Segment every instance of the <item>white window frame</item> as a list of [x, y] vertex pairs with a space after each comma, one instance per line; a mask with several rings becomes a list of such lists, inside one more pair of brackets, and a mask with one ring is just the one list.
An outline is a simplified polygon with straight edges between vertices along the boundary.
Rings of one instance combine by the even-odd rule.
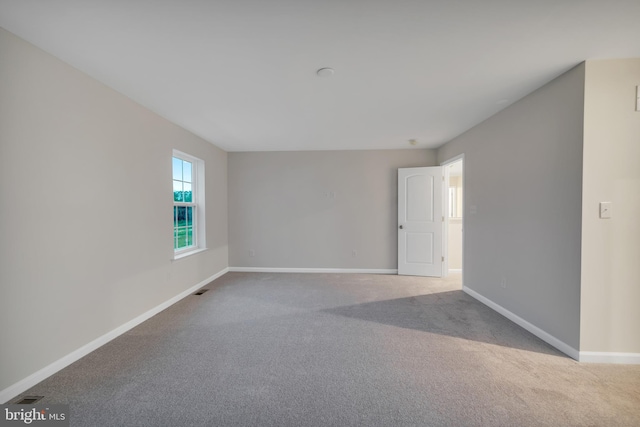
[[[192, 202], [178, 202], [174, 201], [173, 184], [172, 187], [171, 197], [173, 202], [172, 211], [177, 206], [189, 206], [193, 207], [193, 245], [185, 248], [175, 249], [174, 232], [175, 234], [175, 225], [172, 225], [172, 246], [174, 250], [173, 260], [178, 259], [206, 250], [205, 206], [205, 165], [203, 160], [180, 151], [174, 149], [172, 153], [171, 166], [172, 176], [172, 184], [173, 182], [173, 157], [192, 163]], [[172, 214], [172, 224], [174, 219]]]

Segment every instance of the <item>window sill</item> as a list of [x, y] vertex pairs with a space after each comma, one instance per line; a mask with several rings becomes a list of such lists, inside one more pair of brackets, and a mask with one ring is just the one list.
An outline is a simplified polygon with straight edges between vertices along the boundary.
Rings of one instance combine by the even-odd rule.
[[203, 252], [207, 250], [207, 248], [199, 248], [185, 252], [182, 252], [178, 254], [174, 254], [172, 261], [175, 261], [181, 259]]

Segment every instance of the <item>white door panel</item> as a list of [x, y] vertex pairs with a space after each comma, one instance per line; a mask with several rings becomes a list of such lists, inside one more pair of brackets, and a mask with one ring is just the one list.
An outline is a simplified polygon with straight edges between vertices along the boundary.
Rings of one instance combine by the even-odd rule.
[[421, 175], [413, 175], [406, 178], [406, 192], [412, 196], [406, 200], [406, 219], [409, 221], [433, 221], [433, 202], [432, 198], [433, 192], [433, 177]]
[[424, 263], [433, 264], [433, 233], [425, 233], [407, 232], [406, 241], [407, 263]]
[[420, 168], [404, 168], [398, 170], [398, 274], [442, 277], [442, 240], [443, 236], [442, 203], [443, 173], [441, 167], [422, 167]]

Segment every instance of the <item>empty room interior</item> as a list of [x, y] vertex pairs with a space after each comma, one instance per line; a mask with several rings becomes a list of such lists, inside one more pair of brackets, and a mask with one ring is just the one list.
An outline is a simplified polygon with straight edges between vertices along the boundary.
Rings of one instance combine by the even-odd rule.
[[640, 3], [636, 1], [361, 1], [337, 2], [169, 0], [154, 2], [0, 0], [0, 404], [68, 405], [71, 425], [335, 426], [496, 425], [640, 425]]

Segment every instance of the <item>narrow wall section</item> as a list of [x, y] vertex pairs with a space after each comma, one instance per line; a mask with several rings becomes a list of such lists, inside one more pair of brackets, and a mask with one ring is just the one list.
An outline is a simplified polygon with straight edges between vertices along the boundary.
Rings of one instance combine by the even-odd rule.
[[[640, 59], [586, 61], [585, 118], [582, 231], [582, 283], [581, 352], [636, 353], [636, 362], [640, 362], [640, 298], [640, 111], [636, 111], [636, 86], [640, 85]], [[599, 202], [612, 202], [611, 219], [600, 219]]]

